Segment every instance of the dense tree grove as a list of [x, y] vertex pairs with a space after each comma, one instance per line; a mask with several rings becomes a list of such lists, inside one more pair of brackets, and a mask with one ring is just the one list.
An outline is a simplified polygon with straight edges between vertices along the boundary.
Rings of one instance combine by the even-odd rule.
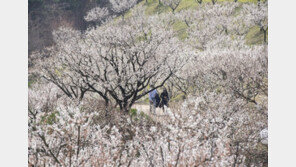
[[[35, 83], [30, 85], [28, 117], [29, 127], [29, 166], [235, 166], [267, 166], [268, 158], [268, 147], [266, 138], [268, 123], [268, 70], [267, 33], [268, 29], [267, 2], [250, 3], [209, 1], [197, 1], [199, 10], [191, 9], [176, 10], [183, 0], [162, 0], [161, 3], [171, 11], [149, 15], [145, 12], [147, 3], [138, 3], [133, 0], [118, 1], [110, 0], [111, 8], [96, 7], [85, 13], [85, 21], [99, 23], [83, 31], [64, 26], [53, 31], [54, 45], [38, 52], [33, 52], [29, 58], [29, 75], [35, 77]], [[170, 107], [165, 109], [166, 116], [156, 120], [147, 113], [139, 111], [132, 114], [131, 110], [136, 102], [144, 99], [151, 90], [151, 84], [157, 88], [168, 87], [173, 100], [177, 95], [183, 94], [184, 99], [171, 102]], [[246, 44], [246, 36], [253, 27], [258, 27], [263, 34], [263, 42], [255, 44]], [[180, 30], [176, 30], [175, 25], [180, 22], [185, 25], [185, 38], [179, 38]], [[109, 14], [110, 10], [116, 11], [118, 18]]]

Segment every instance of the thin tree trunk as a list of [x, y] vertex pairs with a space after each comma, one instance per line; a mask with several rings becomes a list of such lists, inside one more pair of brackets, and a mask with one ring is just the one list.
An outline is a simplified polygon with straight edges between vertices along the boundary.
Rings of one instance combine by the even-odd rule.
[[69, 161], [69, 166], [71, 167], [72, 163], [71, 159], [72, 161], [72, 148], [70, 148], [70, 155], [69, 159], [70, 163]]
[[267, 30], [264, 29], [263, 31], [264, 35], [264, 43], [267, 43]]
[[218, 1], [216, 0], [212, 0], [212, 4], [215, 5], [215, 3]]
[[181, 150], [180, 146], [179, 148], [179, 152], [178, 150], [177, 158], [176, 162], [175, 167], [177, 167], [177, 166], [179, 162], [179, 161]]
[[78, 149], [77, 147], [77, 153], [76, 158], [78, 159], [80, 148], [80, 126], [78, 126], [78, 132], [77, 145]]
[[261, 26], [260, 31], [262, 31], [264, 36], [264, 44], [268, 43], [267, 42], [267, 32], [268, 28], [264, 29], [266, 28], [262, 27]]
[[233, 167], [236, 167], [237, 161], [239, 154], [239, 142], [236, 142], [236, 149], [234, 162]]

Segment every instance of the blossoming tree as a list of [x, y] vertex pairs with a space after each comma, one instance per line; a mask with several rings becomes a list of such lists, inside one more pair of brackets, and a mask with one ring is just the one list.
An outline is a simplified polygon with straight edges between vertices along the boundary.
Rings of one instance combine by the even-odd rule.
[[111, 97], [122, 110], [128, 111], [134, 102], [147, 94], [150, 90], [146, 89], [149, 84], [155, 84], [156, 88], [161, 87], [176, 71], [180, 69], [185, 62], [187, 53], [183, 46], [174, 35], [172, 30], [167, 29], [166, 25], [161, 25], [157, 24], [158, 18], [147, 18], [142, 14], [138, 14], [126, 20], [108, 24], [89, 30], [83, 34], [75, 30], [61, 29], [54, 33], [57, 45], [52, 54], [50, 62], [44, 62], [44, 77], [55, 84], [62, 89], [64, 93], [71, 97], [82, 99], [86, 92], [97, 93], [108, 102]]

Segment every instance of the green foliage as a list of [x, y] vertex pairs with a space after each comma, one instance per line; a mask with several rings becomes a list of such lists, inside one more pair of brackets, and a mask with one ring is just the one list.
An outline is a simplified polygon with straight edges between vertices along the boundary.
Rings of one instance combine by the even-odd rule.
[[195, 0], [182, 0], [177, 9], [176, 8], [176, 12], [178, 12], [185, 9], [197, 9], [199, 5]]
[[148, 115], [143, 112], [137, 111], [137, 109], [131, 108], [129, 112], [129, 114], [132, 119], [132, 120], [137, 121], [144, 120], [148, 121], [152, 121], [153, 123], [153, 119]]
[[149, 97], [148, 97], [144, 99], [145, 104], [146, 103], [149, 103]]
[[132, 14], [131, 10], [128, 10], [124, 15], [124, 17], [125, 19], [131, 17], [132, 15]]
[[188, 34], [186, 30], [187, 30], [187, 26], [185, 22], [181, 21], [177, 20], [179, 21], [176, 21], [173, 25], [173, 29], [176, 33], [177, 31], [177, 35], [179, 39], [183, 40], [187, 38], [188, 36]]
[[132, 117], [136, 117], [137, 115], [137, 109], [131, 108], [133, 109], [130, 109], [129, 113]]
[[28, 82], [28, 86], [30, 89], [35, 82], [34, 81], [29, 79]]
[[137, 43], [139, 40], [139, 42], [142, 41], [146, 41], [151, 37], [152, 33], [150, 30], [147, 34], [142, 33], [141, 35], [140, 33], [140, 36], [136, 38]]
[[170, 100], [170, 101], [174, 102], [178, 102], [179, 101], [184, 100], [185, 96], [185, 94], [183, 93], [181, 93], [177, 95]]
[[143, 118], [149, 121], [153, 121], [153, 119], [148, 115], [143, 112], [140, 112], [139, 117], [142, 118]]
[[[156, 14], [161, 13], [171, 12], [170, 8], [163, 5], [164, 4], [159, 4], [158, 0], [147, 0], [147, 4], [145, 0], [138, 4], [139, 5], [144, 5], [146, 8], [145, 13], [148, 15], [152, 15]], [[246, 40], [247, 44], [251, 45], [254, 44], [262, 44], [264, 36], [262, 31], [258, 30], [258, 27], [255, 27], [251, 28], [247, 35]], [[173, 24], [173, 28], [177, 33], [178, 38], [182, 40], [186, 39], [188, 36], [186, 23], [185, 23], [181, 21], [177, 21]], [[194, 0], [181, 0], [181, 2], [175, 12], [178, 12], [182, 10], [193, 9], [197, 9], [201, 6]], [[259, 1], [257, 0], [238, 0], [238, 3], [256, 3]], [[235, 0], [218, 0], [218, 2], [232, 2]], [[241, 8], [242, 7], [238, 7], [236, 10], [236, 14], [240, 12]], [[203, 3], [211, 3], [211, 0], [203, 0]], [[267, 0], [261, 0], [263, 2]]]
[[[171, 12], [170, 8], [168, 7], [163, 6], [163, 4], [159, 4], [159, 1], [157, 0], [148, 0], [146, 4], [146, 0], [143, 0], [140, 4], [140, 5], [144, 5], [147, 7], [145, 12], [147, 13], [145, 14], [151, 15], [159, 13], [167, 12]], [[175, 11], [176, 12], [186, 9], [196, 9], [201, 5], [194, 0], [181, 0], [181, 2]], [[259, 1], [257, 0], [238, 0], [238, 2], [245, 3], [256, 3]], [[235, 0], [218, 0], [218, 2], [232, 2]], [[211, 0], [203, 0], [203, 3], [211, 3]], [[261, 0], [263, 2], [267, 0]]]
[[28, 77], [28, 87], [31, 88], [32, 86], [36, 81], [36, 79], [30, 75]]
[[147, 15], [151, 15], [159, 13], [168, 12], [170, 12], [170, 9], [169, 8], [164, 6], [163, 4], [159, 4], [158, 0], [148, 0], [148, 2], [147, 4], [144, 0], [143, 3], [141, 4], [143, 4], [147, 7], [145, 12]]
[[58, 121], [56, 115], [60, 115], [59, 114], [58, 112], [53, 112], [51, 113], [46, 115], [42, 117], [41, 121], [42, 123], [52, 125]]
[[[264, 34], [261, 30], [260, 32], [260, 28], [257, 26], [253, 26], [255, 27], [252, 27], [249, 31], [246, 36], [246, 42], [248, 45], [261, 44], [263, 43], [264, 39]], [[267, 36], [268, 38], [268, 35]]]
[[33, 84], [37, 83], [40, 77], [37, 75], [33, 74], [29, 74], [28, 79], [28, 87], [31, 88], [32, 88]]

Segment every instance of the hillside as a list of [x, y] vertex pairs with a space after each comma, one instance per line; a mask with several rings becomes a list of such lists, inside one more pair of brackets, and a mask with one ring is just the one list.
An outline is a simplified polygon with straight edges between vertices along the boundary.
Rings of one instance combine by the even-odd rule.
[[38, 51], [32, 51], [29, 58], [29, 84], [28, 125], [29, 131], [28, 166], [162, 166], [166, 167], [197, 166], [268, 166], [268, 3], [255, 1], [235, 1], [149, 0], [145, 1], [129, 0], [109, 0], [110, 6], [96, 6], [87, 11], [83, 15], [87, 28], [80, 29], [69, 23], [70, 17], [59, 23], [62, 25], [52, 31], [53, 44]]
[[[85, 21], [84, 18], [86, 12], [92, 8], [97, 6], [110, 8], [110, 3], [106, 0], [57, 0], [47, 0], [49, 1], [41, 0], [28, 0], [29, 6], [29, 33], [28, 31], [29, 39], [29, 53], [35, 50], [39, 50], [45, 47], [53, 45], [52, 31], [56, 29], [61, 26], [70, 26], [76, 29], [84, 30], [91, 24]], [[170, 9], [160, 4], [158, 0], [138, 1], [139, 5], [143, 5], [147, 7], [145, 11], [147, 15], [151, 15], [166, 12], [170, 12]], [[246, 40], [247, 40], [249, 44], [256, 44], [260, 43], [263, 39], [263, 33], [257, 28], [259, 27], [255, 27], [250, 30]], [[180, 4], [176, 9], [176, 13], [182, 10], [193, 9], [198, 9], [199, 5], [196, 0], [182, 0]], [[186, 24], [182, 22], [178, 22], [174, 24], [174, 29], [181, 32], [179, 34], [180, 38], [186, 38]], [[238, 3], [256, 3], [258, 0], [238, 0], [237, 4]], [[211, 3], [211, 0], [204, 0], [203, 3]], [[220, 2], [230, 1], [232, 0], [218, 0], [218, 4]], [[113, 12], [109, 10], [111, 13]]]
[[52, 31], [56, 29], [61, 26], [70, 26], [76, 29], [85, 30], [89, 25], [84, 19], [85, 13], [92, 8], [96, 6], [104, 6], [108, 5], [108, 0], [100, 0], [96, 1], [90, 0], [28, 0], [28, 18], [29, 22], [28, 23], [29, 53], [35, 50], [40, 50], [47, 46], [51, 46], [53, 43], [52, 35]]
[[[144, 0], [138, 4], [146, 7], [145, 13], [148, 15], [152, 15], [164, 13], [169, 12], [172, 10], [168, 7], [163, 5], [164, 4], [159, 4], [159, 0], [148, 0], [146, 1]], [[249, 30], [246, 36], [246, 42], [251, 45], [254, 44], [261, 44], [264, 39], [264, 34], [260, 29], [258, 26], [255, 26], [250, 29]], [[198, 10], [201, 5], [195, 0], [182, 0], [178, 6], [175, 10], [175, 13], [186, 10]], [[173, 25], [175, 31], [179, 32], [178, 35], [180, 39], [183, 39], [187, 37], [186, 28], [187, 28], [186, 23], [181, 21], [176, 21]], [[235, 3], [240, 3], [239, 7], [235, 10], [240, 11], [241, 9], [242, 3], [256, 3], [259, 1], [257, 0], [239, 0]], [[217, 3], [229, 2], [233, 2], [233, 0], [218, 0]], [[211, 3], [211, 0], [203, 0], [203, 3]], [[129, 13], [125, 14], [129, 16]], [[264, 3], [265, 0], [263, 0]]]

